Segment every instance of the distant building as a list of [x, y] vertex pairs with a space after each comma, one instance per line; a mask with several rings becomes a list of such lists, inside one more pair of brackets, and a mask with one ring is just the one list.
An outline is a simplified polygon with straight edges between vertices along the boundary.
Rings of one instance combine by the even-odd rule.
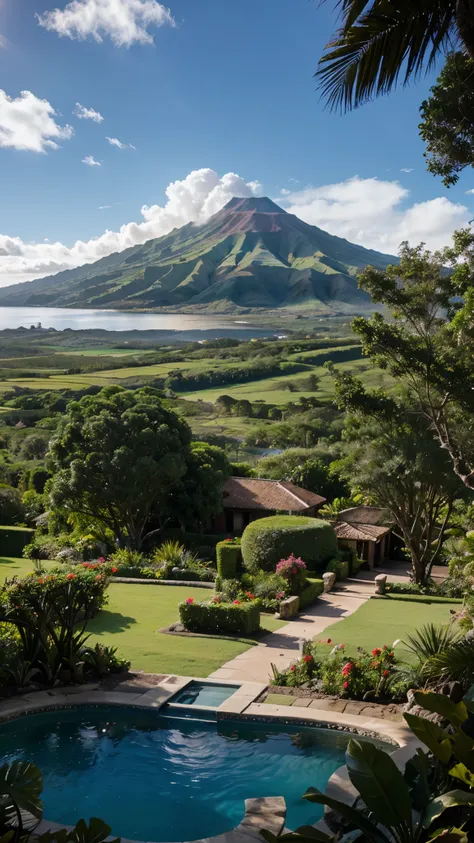
[[223, 486], [223, 510], [216, 518], [216, 531], [240, 534], [251, 521], [279, 513], [294, 515], [316, 516], [319, 509], [326, 501], [324, 497], [308, 491], [286, 481], [280, 481], [252, 478], [231, 477]]
[[341, 511], [333, 525], [338, 541], [338, 545], [342, 548], [350, 548], [356, 550], [358, 558], [362, 558], [367, 562], [370, 569], [382, 563], [385, 559], [389, 558], [393, 543], [392, 531], [395, 524], [387, 511], [381, 508], [366, 506], [359, 506]]

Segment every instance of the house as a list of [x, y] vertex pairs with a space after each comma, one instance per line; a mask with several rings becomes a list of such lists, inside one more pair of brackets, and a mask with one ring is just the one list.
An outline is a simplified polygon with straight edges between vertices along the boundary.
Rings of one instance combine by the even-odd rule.
[[318, 510], [325, 502], [326, 498], [301, 488], [289, 482], [263, 479], [240, 477], [231, 477], [225, 483], [223, 489], [223, 511], [216, 518], [216, 532], [226, 532], [240, 534], [251, 521], [278, 513], [295, 515], [316, 516]]
[[393, 544], [392, 532], [394, 523], [388, 512], [381, 508], [369, 506], [359, 506], [344, 510], [339, 513], [336, 521], [333, 525], [340, 547], [354, 549], [358, 557], [364, 559], [371, 570], [390, 556]]

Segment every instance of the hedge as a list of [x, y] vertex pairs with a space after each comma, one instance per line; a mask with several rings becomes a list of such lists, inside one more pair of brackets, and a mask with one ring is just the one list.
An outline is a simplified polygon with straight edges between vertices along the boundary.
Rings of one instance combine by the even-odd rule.
[[244, 565], [251, 573], [259, 570], [274, 571], [277, 564], [282, 558], [286, 558], [292, 553], [297, 557], [301, 557], [309, 570], [320, 570], [325, 562], [333, 557], [337, 551], [336, 535], [331, 525], [326, 521], [310, 517], [278, 515], [256, 520], [247, 526], [243, 533], [241, 547]]
[[237, 575], [237, 569], [240, 559], [241, 551], [240, 542], [232, 541], [223, 541], [216, 544], [217, 568], [218, 576], [222, 579], [235, 579]]
[[260, 608], [254, 601], [240, 604], [227, 603], [183, 602], [179, 605], [179, 614], [181, 622], [188, 631], [196, 633], [221, 634], [233, 634], [247, 636], [257, 632], [260, 627]]
[[300, 610], [310, 605], [323, 593], [324, 587], [323, 579], [308, 579], [307, 584], [299, 596], [299, 608]]
[[349, 562], [346, 560], [342, 560], [334, 558], [329, 563], [326, 568], [326, 572], [331, 572], [336, 573], [336, 579], [337, 581], [345, 579], [349, 576]]
[[365, 561], [366, 560], [355, 557], [352, 564], [352, 569], [351, 574], [354, 575], [358, 573], [365, 563]]
[[6, 526], [0, 526], [0, 556], [6, 556], [21, 557], [24, 547], [32, 541], [34, 533], [34, 529], [24, 527]]

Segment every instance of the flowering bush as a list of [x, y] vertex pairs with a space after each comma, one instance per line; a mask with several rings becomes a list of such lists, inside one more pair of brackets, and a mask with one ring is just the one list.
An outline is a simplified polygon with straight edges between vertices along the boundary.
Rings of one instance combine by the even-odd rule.
[[85, 628], [88, 619], [94, 616], [107, 600], [106, 591], [109, 580], [107, 564], [98, 564], [91, 569], [78, 565], [69, 570], [63, 565], [41, 575], [32, 574], [23, 579], [14, 578], [6, 581], [0, 591], [0, 612], [6, 623], [17, 632], [21, 650], [19, 657], [41, 676], [42, 681], [53, 684], [62, 676], [63, 680], [67, 678], [81, 679], [83, 667], [81, 652], [86, 639]]
[[307, 580], [307, 572], [306, 565], [302, 559], [298, 558], [292, 554], [286, 559], [280, 560], [276, 567], [276, 574], [284, 578], [288, 584], [290, 594], [298, 595], [303, 589]]
[[321, 656], [320, 650], [313, 652], [314, 645], [331, 644], [331, 638], [306, 645], [303, 656], [286, 671], [280, 672], [273, 668], [274, 677], [272, 684], [294, 687], [308, 685], [329, 695], [353, 699], [387, 698], [392, 696], [392, 687], [395, 672], [396, 660], [393, 650], [387, 647], [375, 648], [370, 653], [359, 647], [355, 658], [346, 654], [344, 644], [335, 645], [327, 657]]

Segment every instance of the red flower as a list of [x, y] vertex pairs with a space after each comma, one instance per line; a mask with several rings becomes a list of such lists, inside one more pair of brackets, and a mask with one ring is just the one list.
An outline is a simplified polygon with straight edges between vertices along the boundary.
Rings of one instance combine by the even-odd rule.
[[297, 569], [295, 568], [292, 569], [292, 574], [295, 575], [296, 575], [297, 571]]
[[387, 650], [388, 649], [386, 644], [383, 645], [383, 650]]
[[381, 650], [380, 648], [374, 648], [372, 651], [372, 655], [376, 657], [380, 656], [382, 651]]
[[95, 579], [98, 583], [99, 582], [102, 580], [102, 577], [99, 573], [98, 575], [96, 575]]
[[90, 567], [89, 566], [87, 562], [83, 562], [82, 565], [82, 567], [86, 568]]
[[111, 571], [113, 574], [117, 573], [118, 569], [117, 567], [113, 567], [112, 566]]
[[75, 574], [71, 572], [72, 573], [67, 574], [66, 577], [67, 580], [72, 580], [76, 578], [76, 576]]
[[313, 656], [309, 654], [308, 654], [303, 657], [304, 662], [309, 663], [313, 660]]
[[233, 603], [235, 605], [240, 605], [241, 601], [237, 600], [234, 600]]
[[340, 649], [345, 649], [345, 644], [340, 644], [339, 647], [340, 645]]
[[389, 670], [385, 669], [383, 672], [383, 676], [385, 676], [385, 677], [389, 675]]
[[44, 579], [41, 577], [39, 577], [37, 581], [39, 585], [44, 583]]
[[186, 600], [186, 604], [190, 605], [194, 603], [194, 598], [192, 597], [188, 597]]
[[349, 674], [352, 670], [352, 668], [353, 666], [351, 662], [347, 662], [343, 667], [341, 673], [345, 676]]
[[249, 600], [253, 600], [255, 599], [255, 595], [251, 592], [249, 591], [244, 592]]
[[290, 669], [293, 673], [295, 671], [296, 667], [295, 665], [292, 665]]
[[349, 682], [347, 681], [346, 680], [343, 684], [344, 689], [347, 689], [349, 686]]
[[327, 640], [327, 644], [331, 644], [332, 643], [332, 639], [328, 638]]

